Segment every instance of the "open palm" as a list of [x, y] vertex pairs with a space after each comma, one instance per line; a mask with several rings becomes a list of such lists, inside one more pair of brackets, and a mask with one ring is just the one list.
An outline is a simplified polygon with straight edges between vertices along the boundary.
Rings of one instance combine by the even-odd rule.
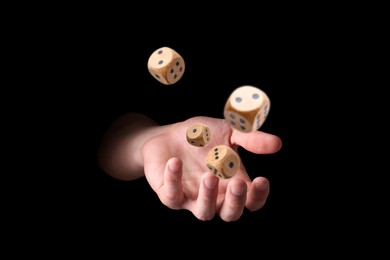
[[[157, 194], [162, 203], [171, 209], [186, 209], [190, 211], [200, 220], [210, 220], [217, 214], [225, 221], [234, 221], [240, 218], [245, 207], [252, 211], [260, 209], [265, 203], [269, 193], [269, 181], [263, 177], [257, 177], [252, 181], [248, 175], [242, 162], [237, 173], [230, 179], [220, 179], [209, 171], [205, 164], [206, 155], [215, 145], [226, 145], [236, 150], [240, 146], [247, 150], [256, 154], [267, 154], [277, 152], [281, 146], [281, 141], [277, 136], [258, 131], [247, 133], [243, 133], [233, 129], [222, 119], [206, 117], [193, 117], [185, 121], [165, 126], [163, 133], [152, 138], [144, 144], [142, 151], [145, 175], [150, 185]], [[211, 139], [207, 146], [203, 147], [191, 146], [186, 139], [186, 131], [193, 123], [201, 123], [210, 127]]]

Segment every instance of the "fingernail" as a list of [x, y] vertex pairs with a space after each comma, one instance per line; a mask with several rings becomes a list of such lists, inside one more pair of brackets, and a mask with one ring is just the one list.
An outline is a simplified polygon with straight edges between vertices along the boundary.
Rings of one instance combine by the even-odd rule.
[[179, 165], [176, 163], [174, 163], [170, 162], [168, 166], [171, 172], [175, 173], [179, 171]]
[[235, 185], [231, 187], [231, 191], [234, 195], [239, 196], [240, 196], [244, 193], [245, 189], [245, 187], [237, 185]]
[[205, 186], [209, 189], [213, 189], [216, 185], [218, 180], [215, 178], [209, 178], [205, 179]]
[[266, 183], [256, 183], [255, 186], [258, 191], [263, 191], [267, 189], [268, 188], [268, 184]]

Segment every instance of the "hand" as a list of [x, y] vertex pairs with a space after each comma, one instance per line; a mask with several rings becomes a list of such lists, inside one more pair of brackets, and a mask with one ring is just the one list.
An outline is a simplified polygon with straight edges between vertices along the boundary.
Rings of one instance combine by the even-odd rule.
[[[161, 132], [144, 142], [142, 149], [142, 154], [144, 165], [144, 173], [147, 180], [163, 204], [172, 209], [185, 209], [191, 211], [198, 220], [211, 220], [215, 215], [219, 215], [221, 219], [228, 222], [237, 220], [242, 216], [245, 207], [251, 211], [259, 210], [266, 202], [270, 189], [268, 180], [262, 176], [251, 180], [242, 162], [238, 171], [231, 179], [220, 179], [209, 171], [205, 163], [206, 154], [213, 146], [222, 144], [230, 146], [237, 152], [238, 145], [255, 154], [268, 154], [277, 152], [281, 147], [282, 142], [279, 137], [259, 131], [248, 133], [243, 133], [231, 128], [223, 119], [204, 117], [194, 117], [185, 121], [165, 126]], [[194, 123], [203, 123], [209, 127], [211, 134], [211, 140], [206, 147], [196, 147], [189, 144], [185, 136], [187, 128]]]

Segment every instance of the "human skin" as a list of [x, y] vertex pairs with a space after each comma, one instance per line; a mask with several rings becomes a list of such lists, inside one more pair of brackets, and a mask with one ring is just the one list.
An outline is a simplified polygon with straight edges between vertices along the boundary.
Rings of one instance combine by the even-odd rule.
[[[159, 125], [152, 119], [142, 114], [136, 113], [128, 113], [117, 119], [112, 125], [103, 138], [98, 153], [99, 166], [109, 175], [120, 180], [129, 181], [144, 177], [164, 205], [172, 209], [185, 209], [191, 211], [196, 218], [203, 221], [211, 220], [218, 214], [222, 220], [229, 222], [238, 220], [246, 208], [250, 211], [260, 210], [266, 202], [270, 191], [270, 185], [267, 178], [259, 176], [251, 180], [242, 162], [236, 174], [228, 179], [221, 179], [210, 172], [205, 163], [206, 155], [211, 147], [222, 144], [232, 147], [237, 153], [237, 148], [241, 147], [255, 154], [270, 154], [279, 151], [282, 145], [282, 141], [278, 136], [260, 131], [256, 131], [249, 133], [243, 133], [232, 128], [223, 119], [200, 116], [193, 117], [181, 122], [164, 125]], [[195, 123], [202, 123], [208, 126], [212, 134], [210, 142], [204, 147], [196, 147], [189, 144], [186, 139], [185, 135], [187, 128]]]

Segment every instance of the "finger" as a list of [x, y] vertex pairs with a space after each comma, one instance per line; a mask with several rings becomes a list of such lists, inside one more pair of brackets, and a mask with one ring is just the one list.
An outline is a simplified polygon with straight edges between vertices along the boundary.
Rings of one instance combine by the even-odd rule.
[[221, 218], [225, 221], [229, 222], [238, 220], [242, 216], [245, 205], [247, 190], [247, 186], [245, 182], [240, 179], [232, 179], [229, 183], [228, 187], [226, 191], [225, 199], [222, 205], [219, 213]]
[[231, 141], [234, 144], [241, 146], [247, 150], [254, 153], [259, 154], [267, 154], [274, 153], [280, 150], [282, 143], [281, 139], [277, 136], [260, 131], [256, 131], [247, 133], [241, 132], [235, 129], [234, 129], [232, 134]]
[[255, 178], [250, 186], [246, 203], [246, 208], [251, 211], [255, 211], [263, 207], [268, 197], [270, 189], [269, 186], [269, 182], [266, 178], [262, 177], [259, 177]]
[[199, 188], [199, 192], [194, 212], [193, 213], [198, 219], [203, 220], [211, 220], [215, 216], [216, 210], [216, 204], [218, 193], [218, 188], [219, 178], [213, 174], [207, 171], [202, 177], [201, 184]]
[[182, 204], [184, 200], [184, 195], [182, 183], [181, 178], [182, 180], [182, 161], [178, 158], [173, 158], [169, 159], [166, 165], [164, 172], [164, 184], [158, 192], [161, 201], [165, 205], [173, 209], [182, 209]]

